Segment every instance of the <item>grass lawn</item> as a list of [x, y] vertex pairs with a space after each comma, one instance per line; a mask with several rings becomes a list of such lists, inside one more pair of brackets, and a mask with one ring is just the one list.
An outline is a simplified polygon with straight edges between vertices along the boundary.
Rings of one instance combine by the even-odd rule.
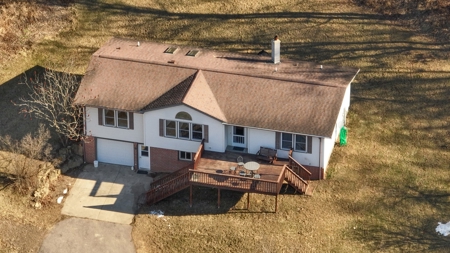
[[[255, 53], [263, 49], [270, 50], [270, 41], [276, 33], [280, 36], [282, 57], [321, 63], [357, 67], [361, 70], [352, 86], [351, 106], [348, 117], [349, 143], [346, 147], [336, 147], [327, 171], [328, 180], [313, 183], [317, 186], [312, 197], [289, 194], [282, 195], [279, 200], [279, 213], [273, 214], [274, 197], [252, 194], [250, 210], [245, 210], [246, 196], [235, 192], [222, 192], [222, 208], [216, 209], [216, 190], [198, 187], [194, 195], [194, 208], [189, 208], [187, 191], [181, 192], [153, 206], [142, 208], [133, 225], [133, 238], [138, 252], [422, 252], [442, 252], [450, 249], [450, 239], [434, 232], [438, 222], [450, 222], [450, 102], [450, 46], [391, 17], [377, 14], [358, 6], [348, 0], [212, 1], [206, 0], [188, 1], [178, 0], [156, 1], [118, 0], [80, 1], [74, 2], [71, 8], [74, 17], [70, 27], [47, 39], [42, 39], [20, 56], [2, 63], [4, 67], [0, 70], [0, 83], [4, 83], [25, 70], [35, 66], [56, 67], [66, 65], [68, 60], [74, 61], [73, 73], [83, 74], [92, 53], [112, 36], [181, 44], [245, 53]], [[162, 219], [148, 213], [160, 209], [165, 215]]]

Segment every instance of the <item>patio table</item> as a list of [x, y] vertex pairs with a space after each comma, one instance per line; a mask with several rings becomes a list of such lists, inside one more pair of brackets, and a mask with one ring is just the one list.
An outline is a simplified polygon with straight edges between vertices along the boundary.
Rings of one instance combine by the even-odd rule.
[[256, 162], [252, 161], [248, 162], [244, 164], [244, 168], [249, 171], [251, 171], [252, 174], [257, 171], [260, 167], [260, 164]]

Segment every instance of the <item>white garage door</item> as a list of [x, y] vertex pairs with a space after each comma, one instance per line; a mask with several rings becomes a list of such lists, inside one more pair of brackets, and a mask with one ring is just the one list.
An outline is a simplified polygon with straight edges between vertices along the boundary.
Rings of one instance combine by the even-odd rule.
[[99, 162], [123, 165], [134, 166], [134, 152], [133, 143], [124, 142], [116, 141], [101, 139], [97, 139], [97, 158]]

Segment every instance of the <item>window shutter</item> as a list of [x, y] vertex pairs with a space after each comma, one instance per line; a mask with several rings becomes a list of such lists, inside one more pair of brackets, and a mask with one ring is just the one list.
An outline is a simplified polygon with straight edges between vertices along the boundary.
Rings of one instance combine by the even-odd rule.
[[209, 129], [208, 125], [204, 125], [203, 127], [204, 131], [204, 135], [205, 143], [208, 143], [209, 139]]
[[103, 110], [102, 108], [98, 108], [98, 123], [99, 125], [103, 125]]
[[307, 136], [307, 153], [311, 154], [312, 152], [312, 138], [311, 136]]
[[161, 119], [159, 121], [159, 136], [164, 136], [164, 121], [165, 120]]
[[281, 133], [279, 132], [275, 132], [276, 136], [275, 137], [275, 149], [280, 149], [281, 135]]
[[134, 129], [134, 113], [132, 112], [127, 113], [129, 114], [129, 129]]

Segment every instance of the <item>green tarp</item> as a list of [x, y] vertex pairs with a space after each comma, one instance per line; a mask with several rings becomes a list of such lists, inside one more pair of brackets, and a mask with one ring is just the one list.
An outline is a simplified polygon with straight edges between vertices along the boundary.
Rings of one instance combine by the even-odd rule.
[[347, 128], [344, 126], [343, 126], [340, 131], [340, 146], [344, 146], [347, 145]]

